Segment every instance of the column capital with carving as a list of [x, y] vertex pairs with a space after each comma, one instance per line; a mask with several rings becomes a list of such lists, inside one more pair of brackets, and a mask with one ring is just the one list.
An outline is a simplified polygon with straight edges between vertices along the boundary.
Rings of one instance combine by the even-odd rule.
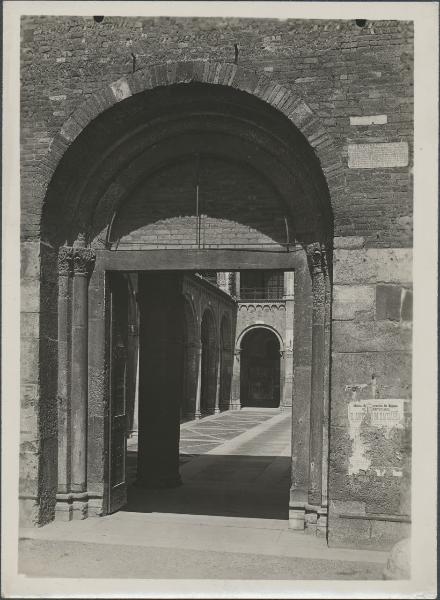
[[93, 249], [89, 248], [73, 247], [73, 259], [74, 275], [87, 275], [93, 267], [94, 262], [96, 257], [96, 253]]
[[73, 248], [68, 246], [63, 246], [59, 248], [58, 255], [58, 274], [61, 276], [69, 276], [72, 270]]
[[322, 273], [327, 273], [328, 271], [327, 249], [326, 245], [319, 242], [315, 242], [308, 244], [305, 248], [310, 270], [312, 275]]

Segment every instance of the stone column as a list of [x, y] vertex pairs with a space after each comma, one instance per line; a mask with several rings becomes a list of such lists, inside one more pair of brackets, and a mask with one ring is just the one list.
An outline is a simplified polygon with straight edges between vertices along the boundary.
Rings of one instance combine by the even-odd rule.
[[317, 523], [317, 533], [321, 535], [326, 535], [327, 529], [328, 507], [328, 470], [329, 448], [329, 408], [330, 386], [330, 354], [331, 350], [330, 346], [331, 326], [331, 281], [330, 272], [331, 258], [330, 251], [327, 247], [327, 251], [323, 253], [324, 262], [325, 292], [324, 354], [324, 369], [323, 412], [322, 443], [322, 481], [321, 508], [318, 514]]
[[238, 410], [241, 408], [240, 399], [240, 357], [241, 349], [237, 348], [234, 352], [234, 357], [232, 377], [232, 385], [230, 405], [230, 410]]
[[195, 353], [197, 364], [197, 379], [196, 396], [196, 400], [195, 413], [194, 418], [197, 420], [201, 418], [201, 389], [202, 367], [202, 346], [201, 342], [197, 345]]
[[316, 243], [308, 246], [307, 251], [312, 279], [312, 294], [313, 300], [312, 323], [312, 364], [311, 387], [310, 426], [309, 503], [314, 506], [320, 507], [322, 498], [322, 457], [323, 435], [324, 387], [324, 373], [325, 369], [324, 358], [324, 351], [325, 337], [324, 333], [325, 319], [325, 254], [320, 244]]
[[88, 276], [94, 260], [94, 252], [89, 248], [84, 248], [80, 241], [73, 249], [73, 262], [74, 268], [72, 310], [72, 371], [71, 404], [71, 491], [81, 493], [86, 493], [87, 469], [87, 396], [88, 374], [88, 358], [87, 354], [88, 342]]
[[57, 385], [58, 407], [58, 479], [56, 513], [57, 520], [70, 520], [72, 509], [69, 499], [71, 471], [70, 432], [71, 423], [69, 390], [70, 376], [70, 351], [69, 347], [70, 335], [70, 306], [72, 259], [73, 248], [69, 247], [61, 247], [58, 256], [58, 380]]
[[292, 407], [293, 387], [293, 371], [294, 367], [293, 360], [294, 319], [294, 272], [290, 271], [284, 273], [284, 297], [286, 311], [285, 334], [284, 363], [284, 378], [283, 393], [281, 407]]
[[220, 345], [217, 350], [217, 360], [216, 389], [215, 404], [215, 408], [214, 413], [217, 414], [220, 412], [220, 398], [221, 388], [222, 354], [222, 350]]
[[295, 338], [293, 393], [292, 412], [292, 443], [291, 483], [289, 505], [289, 528], [303, 530], [305, 526], [306, 508], [308, 504], [309, 484], [309, 460], [310, 426], [311, 383], [312, 343], [312, 299], [311, 278], [306, 253], [300, 253], [298, 257], [294, 278], [295, 292], [294, 334]]

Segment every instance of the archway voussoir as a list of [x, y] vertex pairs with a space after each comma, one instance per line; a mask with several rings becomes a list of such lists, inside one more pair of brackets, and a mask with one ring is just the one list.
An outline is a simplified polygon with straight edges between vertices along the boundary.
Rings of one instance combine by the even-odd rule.
[[225, 65], [225, 67], [222, 79], [220, 83], [223, 85], [230, 87], [234, 79], [237, 71], [237, 67], [235, 64], [229, 63]]
[[188, 83], [194, 80], [194, 71], [195, 65], [193, 61], [179, 61], [176, 65], [176, 69], [174, 75], [174, 79], [175, 83]]
[[215, 62], [217, 63], [212, 63], [212, 64], [209, 71], [209, 77], [208, 82], [214, 84], [218, 84], [219, 80], [219, 78], [222, 66], [221, 63]]
[[89, 120], [89, 122], [96, 118], [100, 114], [101, 110], [102, 110], [98, 99], [97, 94], [94, 94], [84, 102], [80, 107], [84, 112]]
[[150, 68], [146, 68], [135, 72], [132, 76], [131, 81], [131, 85], [133, 94], [140, 93], [153, 88], [152, 82], [152, 78]]
[[313, 127], [309, 132], [307, 136], [309, 143], [314, 147], [318, 146], [321, 141], [325, 141], [328, 137], [325, 130], [322, 126], [318, 120], [313, 122]]
[[75, 120], [84, 128], [92, 121], [95, 116], [95, 110], [93, 110], [91, 106], [84, 103], [75, 111], [74, 116]]
[[324, 155], [324, 151], [327, 149], [334, 148], [334, 142], [326, 132], [323, 136], [322, 136], [313, 144], [318, 154], [323, 155]]
[[277, 93], [280, 87], [279, 84], [278, 84], [274, 82], [270, 82], [266, 87], [263, 94], [262, 93], [261, 99], [270, 104], [272, 104], [270, 99], [273, 99]]
[[291, 107], [287, 115], [292, 122], [300, 129], [303, 130], [305, 124], [313, 118], [313, 112], [306, 103], [302, 99], [298, 99]]
[[205, 60], [204, 63], [203, 67], [202, 82], [207, 83], [209, 78], [209, 75], [212, 64], [207, 60]]
[[132, 94], [127, 77], [123, 77], [109, 85], [115, 98], [117, 102], [121, 101], [131, 96]]
[[274, 99], [271, 105], [280, 110], [287, 100], [289, 98], [290, 94], [289, 90], [283, 86], [280, 86], [280, 88]]
[[95, 101], [98, 107], [98, 112], [96, 116], [107, 109], [112, 107], [113, 105], [117, 103], [112, 90], [109, 85], [93, 95], [90, 99]]
[[216, 69], [216, 75], [215, 73], [214, 83], [222, 85], [226, 74], [228, 65], [224, 63], [219, 65], [219, 68]]
[[167, 65], [165, 64], [160, 64], [152, 66], [152, 81], [153, 87], [167, 86], [168, 80]]
[[252, 94], [254, 93], [256, 87], [257, 87], [260, 76], [256, 71], [246, 70], [238, 68], [231, 86], [242, 91]]
[[207, 61], [205, 60], [198, 60], [193, 62], [192, 61], [193, 67], [193, 74], [192, 81], [197, 82], [204, 82], [204, 74], [205, 68]]
[[253, 94], [261, 99], [264, 99], [265, 94], [270, 87], [271, 90], [273, 85], [273, 81], [270, 78], [263, 74], [261, 74], [258, 80], [257, 84], [255, 88]]
[[81, 132], [83, 128], [76, 120], [72, 115], [63, 125], [60, 132], [61, 135], [69, 144], [75, 140]]
[[170, 85], [175, 84], [173, 83], [178, 83], [177, 78], [177, 71], [178, 63], [174, 61], [171, 61], [166, 63], [167, 79], [167, 84]]
[[276, 96], [281, 86], [276, 82], [272, 81], [270, 85], [266, 89], [265, 95], [263, 97], [264, 100], [268, 103], [272, 105], [272, 103]]

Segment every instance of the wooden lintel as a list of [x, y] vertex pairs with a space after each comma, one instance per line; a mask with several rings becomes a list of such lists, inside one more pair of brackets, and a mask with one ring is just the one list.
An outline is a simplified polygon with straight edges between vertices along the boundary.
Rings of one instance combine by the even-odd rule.
[[234, 271], [246, 269], [271, 269], [294, 270], [303, 259], [302, 252], [294, 251], [282, 251], [227, 249], [163, 249], [159, 250], [145, 250], [115, 251], [101, 250], [97, 251], [96, 267], [105, 270], [142, 271], [186, 270], [190, 271], [207, 270]]

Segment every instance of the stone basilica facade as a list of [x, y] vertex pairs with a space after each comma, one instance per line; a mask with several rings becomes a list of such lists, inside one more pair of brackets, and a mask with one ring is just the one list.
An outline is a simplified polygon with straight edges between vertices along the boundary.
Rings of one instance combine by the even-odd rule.
[[20, 518], [24, 524], [44, 525], [55, 518], [74, 519], [106, 515], [123, 507], [126, 498], [125, 445], [130, 430], [139, 429], [139, 480], [148, 485], [172, 485], [179, 480], [179, 426], [182, 421], [247, 406], [280, 408], [292, 414], [291, 481], [287, 505], [290, 527], [328, 536], [329, 545], [385, 548], [408, 535], [410, 524], [412, 264], [413, 67], [413, 27], [409, 21], [376, 21], [54, 17], [22, 17], [21, 64], [21, 364]]

